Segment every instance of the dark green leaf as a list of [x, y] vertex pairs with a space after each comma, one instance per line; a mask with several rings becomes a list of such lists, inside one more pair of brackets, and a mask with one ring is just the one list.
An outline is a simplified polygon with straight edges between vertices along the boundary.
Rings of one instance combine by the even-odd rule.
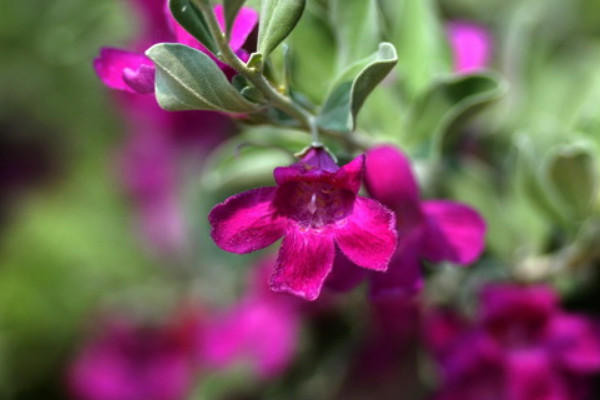
[[229, 33], [231, 30], [236, 17], [240, 9], [246, 1], [244, 0], [224, 0], [223, 2], [225, 14], [225, 19], [227, 32]]
[[215, 110], [236, 113], [243, 113], [256, 111], [257, 107], [244, 98], [227, 79], [221, 70], [209, 56], [197, 50], [181, 44], [169, 43], [161, 43], [150, 48], [146, 53], [154, 62], [156, 66], [156, 97], [161, 107], [167, 110]]
[[296, 25], [304, 11], [306, 0], [263, 0], [262, 4], [259, 24], [258, 43], [258, 52], [263, 54], [266, 57], [289, 35]]
[[440, 80], [416, 100], [409, 114], [408, 129], [409, 134], [408, 142], [412, 143], [416, 142], [420, 144], [424, 141], [430, 140], [432, 150], [438, 154], [452, 141], [452, 135], [464, 121], [468, 117], [485, 105], [499, 98], [506, 92], [507, 86], [505, 81], [496, 74], [490, 72], [481, 74], [458, 76], [453, 76]]
[[356, 117], [360, 109], [367, 97], [372, 91], [387, 75], [396, 64], [398, 60], [394, 46], [389, 43], [381, 43], [378, 52], [367, 58], [362, 60], [351, 66], [335, 81], [317, 118], [318, 125], [325, 129], [348, 133], [354, 129]]
[[172, 14], [176, 21], [188, 32], [203, 44], [208, 49], [215, 54], [217, 53], [218, 49], [213, 37], [211, 35], [206, 22], [202, 14], [190, 0], [169, 0], [169, 7]]

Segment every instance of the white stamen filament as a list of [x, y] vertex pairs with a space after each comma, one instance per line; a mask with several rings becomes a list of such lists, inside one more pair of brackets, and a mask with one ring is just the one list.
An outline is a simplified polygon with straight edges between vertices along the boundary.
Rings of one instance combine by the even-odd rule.
[[311, 197], [311, 199], [308, 205], [308, 210], [311, 214], [315, 214], [316, 210], [317, 212], [316, 197], [316, 193], [313, 193]]

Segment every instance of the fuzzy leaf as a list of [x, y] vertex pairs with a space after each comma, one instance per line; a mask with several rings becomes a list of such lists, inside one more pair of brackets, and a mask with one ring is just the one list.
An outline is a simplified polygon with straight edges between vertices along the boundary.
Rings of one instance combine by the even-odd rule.
[[244, 98], [227, 79], [221, 70], [209, 56], [197, 50], [181, 44], [169, 43], [163, 43], [152, 46], [145, 54], [152, 59], [156, 66], [156, 97], [161, 107], [167, 110], [214, 110], [235, 113], [243, 113], [256, 111], [257, 107]]
[[258, 52], [263, 54], [266, 57], [289, 35], [296, 25], [304, 11], [306, 0], [263, 0], [262, 5], [259, 24], [258, 41]]
[[357, 115], [367, 97], [372, 91], [388, 74], [398, 61], [395, 47], [389, 43], [381, 43], [377, 52], [371, 56], [360, 61], [351, 66], [336, 79], [317, 118], [317, 122], [322, 128], [341, 132], [350, 132], [354, 129]]
[[569, 146], [560, 148], [549, 160], [547, 173], [554, 190], [565, 206], [572, 210], [576, 218], [582, 218], [589, 213], [591, 207], [597, 191], [597, 176], [595, 172], [595, 160], [592, 154], [582, 147]]
[[506, 82], [496, 74], [490, 72], [480, 74], [453, 76], [439, 80], [426, 92], [417, 98], [410, 111], [408, 130], [411, 134], [407, 141], [420, 143], [429, 139], [433, 151], [440, 154], [452, 141], [452, 135], [464, 121], [468, 117], [485, 105], [501, 97], [507, 90]]
[[397, 46], [399, 57], [402, 61], [397, 70], [401, 80], [403, 80], [409, 96], [413, 98], [423, 92], [434, 78], [441, 73], [446, 73], [450, 71], [450, 52], [445, 40], [445, 34], [440, 24], [440, 19], [437, 14], [434, 0], [387, 0], [383, 3], [394, 3], [390, 5], [383, 5], [384, 9], [389, 8], [390, 11], [386, 11], [391, 20], [388, 24], [393, 43]]
[[330, 8], [330, 19], [336, 35], [336, 40], [338, 44], [338, 66], [342, 71], [348, 65], [371, 54], [373, 50], [381, 41], [380, 28], [380, 23], [377, 10], [377, 3], [372, 0], [332, 0]]
[[169, 8], [176, 21], [187, 31], [199, 41], [208, 49], [213, 53], [216, 54], [218, 50], [217, 46], [209, 30], [206, 22], [202, 14], [190, 0], [169, 0]]

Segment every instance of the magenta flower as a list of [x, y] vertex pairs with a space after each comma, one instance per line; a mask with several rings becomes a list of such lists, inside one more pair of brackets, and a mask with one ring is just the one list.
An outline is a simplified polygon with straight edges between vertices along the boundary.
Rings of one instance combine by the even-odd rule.
[[479, 71], [486, 68], [489, 64], [491, 56], [492, 41], [488, 32], [485, 28], [470, 22], [459, 21], [455, 21], [448, 24], [447, 32], [454, 59], [454, 71], [458, 73], [470, 73]]
[[100, 336], [86, 345], [82, 352], [78, 355], [69, 372], [69, 386], [74, 398], [81, 400], [182, 400], [190, 387], [192, 376], [192, 366], [190, 362], [190, 342], [183, 331], [176, 327], [169, 326], [151, 327], [137, 326], [123, 319], [111, 322]]
[[[155, 40], [141, 40], [137, 51], [124, 50], [107, 47], [101, 49], [100, 56], [94, 60], [94, 68], [97, 74], [104, 84], [111, 88], [141, 94], [154, 93], [155, 67], [151, 60], [142, 53], [154, 43], [165, 42], [175, 42], [184, 44], [209, 54], [226, 73], [231, 76], [232, 72], [229, 67], [222, 63], [197, 40], [180, 26], [171, 15], [168, 9], [168, 1], [161, 0], [160, 2], [154, 1], [139, 4], [140, 8], [145, 14], [150, 25], [156, 26], [159, 33], [150, 37]], [[243, 7], [240, 11], [233, 25], [229, 44], [234, 52], [245, 60], [248, 54], [241, 48], [256, 25], [258, 18], [257, 13], [251, 9]], [[222, 5], [216, 5], [214, 11], [220, 25], [224, 29], [224, 13]], [[158, 11], [163, 12], [163, 19], [159, 18]], [[169, 33], [165, 32], [165, 26], [169, 26]]]
[[376, 201], [358, 196], [364, 165], [364, 156], [360, 156], [342, 167], [338, 167], [325, 149], [312, 147], [294, 166], [275, 168], [274, 175], [277, 186], [254, 189], [231, 197], [211, 211], [209, 218], [212, 228], [211, 234], [216, 244], [224, 250], [236, 253], [249, 253], [266, 247], [284, 237], [270, 285], [274, 291], [291, 293], [312, 301], [318, 297], [324, 281], [332, 268], [335, 252], [335, 243], [348, 258], [361, 267], [376, 271], [385, 271], [396, 246], [395, 218], [392, 213]]
[[246, 363], [252, 366], [260, 378], [267, 379], [277, 376], [286, 370], [294, 358], [298, 345], [301, 317], [299, 300], [290, 296], [277, 295], [270, 291], [266, 284], [268, 275], [272, 270], [275, 263], [270, 257], [261, 263], [251, 276], [250, 287], [244, 298], [230, 309], [216, 316], [207, 324], [201, 345], [200, 356], [203, 363], [208, 368], [219, 370], [227, 369], [239, 363]]
[[[371, 196], [395, 212], [399, 239], [397, 248], [390, 262], [388, 271], [384, 274], [370, 273], [371, 291], [373, 296], [393, 295], [417, 292], [422, 286], [422, 276], [420, 266], [420, 257], [434, 262], [449, 261], [463, 266], [476, 260], [483, 250], [486, 226], [484, 221], [475, 210], [465, 205], [445, 200], [420, 200], [418, 188], [408, 160], [400, 151], [391, 146], [380, 146], [367, 151], [365, 182]], [[351, 288], [361, 281], [365, 273], [355, 267], [343, 257], [338, 257], [332, 279], [327, 286], [345, 289]]]
[[482, 292], [479, 318], [471, 324], [448, 312], [432, 314], [425, 327], [429, 346], [440, 364], [442, 376], [442, 385], [438, 398], [446, 400], [481, 400], [485, 399], [504, 400], [582, 400], [586, 398], [585, 390], [592, 374], [600, 372], [600, 331], [595, 323], [586, 317], [565, 312], [559, 308], [557, 298], [553, 290], [545, 286], [525, 287], [513, 285], [487, 286]]

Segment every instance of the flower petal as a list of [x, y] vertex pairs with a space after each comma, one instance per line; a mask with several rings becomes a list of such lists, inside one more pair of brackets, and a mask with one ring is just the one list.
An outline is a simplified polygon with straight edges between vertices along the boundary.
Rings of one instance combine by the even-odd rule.
[[238, 194], [229, 198], [225, 202], [215, 206], [208, 216], [209, 221], [212, 227], [211, 235], [216, 244], [224, 250], [240, 254], [252, 252], [268, 246], [276, 241], [285, 233], [286, 220], [276, 215], [271, 205], [276, 188], [272, 187], [263, 187]]
[[472, 73], [486, 68], [490, 60], [492, 42], [487, 30], [478, 25], [468, 22], [455, 21], [449, 24], [447, 29], [449, 41], [452, 48], [454, 63], [454, 71], [460, 73]]
[[342, 292], [348, 291], [353, 289], [361, 283], [366, 277], [368, 272], [366, 269], [358, 267], [352, 262], [337, 248], [336, 251], [333, 268], [327, 279], [326, 284], [327, 287], [335, 291]]
[[553, 318], [550, 328], [550, 344], [562, 364], [569, 369], [577, 373], [594, 373], [600, 371], [600, 329], [584, 316], [563, 314]]
[[123, 90], [136, 93], [135, 88], [130, 86], [124, 79], [124, 70], [128, 69], [131, 71], [139, 71], [141, 67], [148, 68], [154, 68], [152, 61], [144, 55], [139, 53], [124, 50], [115, 48], [102, 48], [99, 56], [94, 61], [94, 68], [96, 73], [103, 83], [109, 87], [115, 89]]
[[464, 265], [475, 261], [483, 251], [485, 240], [486, 224], [482, 217], [473, 209], [465, 205], [445, 200], [432, 200], [423, 203], [423, 208], [427, 221], [427, 229], [422, 246], [422, 256], [434, 262], [445, 260]]
[[154, 65], [150, 65], [142, 64], [137, 69], [125, 68], [123, 71], [123, 81], [137, 93], [142, 94], [154, 93], [155, 75], [155, 69]]
[[554, 367], [544, 351], [540, 349], [533, 350], [525, 350], [509, 352], [507, 359], [507, 399], [516, 400], [563, 400], [571, 398], [567, 392], [564, 382], [559, 372]]
[[375, 200], [357, 197], [354, 203], [352, 214], [345, 220], [345, 224], [336, 226], [335, 239], [341, 251], [352, 261], [359, 266], [378, 271], [385, 271], [398, 243], [398, 239], [395, 227], [396, 223], [394, 214]]
[[355, 193], [359, 191], [364, 174], [365, 164], [365, 155], [360, 155], [342, 167], [336, 172], [335, 177], [338, 186], [343, 187]]
[[332, 268], [335, 251], [333, 240], [330, 235], [313, 230], [301, 230], [297, 228], [291, 228], [287, 232], [278, 255], [276, 268], [270, 282], [271, 289], [277, 292], [287, 292], [308, 300], [315, 300], [319, 295], [324, 282]]
[[371, 284], [370, 291], [373, 298], [393, 297], [401, 295], [413, 295], [421, 290], [423, 286], [423, 278], [418, 253], [418, 249], [413, 241], [404, 241], [401, 248], [398, 248], [391, 260], [387, 272], [383, 273], [379, 273], [375, 272], [371, 274]]
[[[229, 43], [230, 46], [234, 52], [239, 50], [244, 44], [258, 22], [258, 13], [252, 9], [247, 7], [243, 7], [239, 10], [232, 27]], [[222, 5], [219, 4], [215, 6], [214, 11], [220, 26], [224, 31], [225, 27], [224, 9]]]
[[376, 199], [394, 211], [399, 210], [402, 214], [404, 209], [413, 210], [418, 207], [419, 201], [419, 190], [410, 165], [408, 158], [395, 147], [387, 145], [373, 148], [367, 152], [365, 179], [366, 186], [370, 194]]

